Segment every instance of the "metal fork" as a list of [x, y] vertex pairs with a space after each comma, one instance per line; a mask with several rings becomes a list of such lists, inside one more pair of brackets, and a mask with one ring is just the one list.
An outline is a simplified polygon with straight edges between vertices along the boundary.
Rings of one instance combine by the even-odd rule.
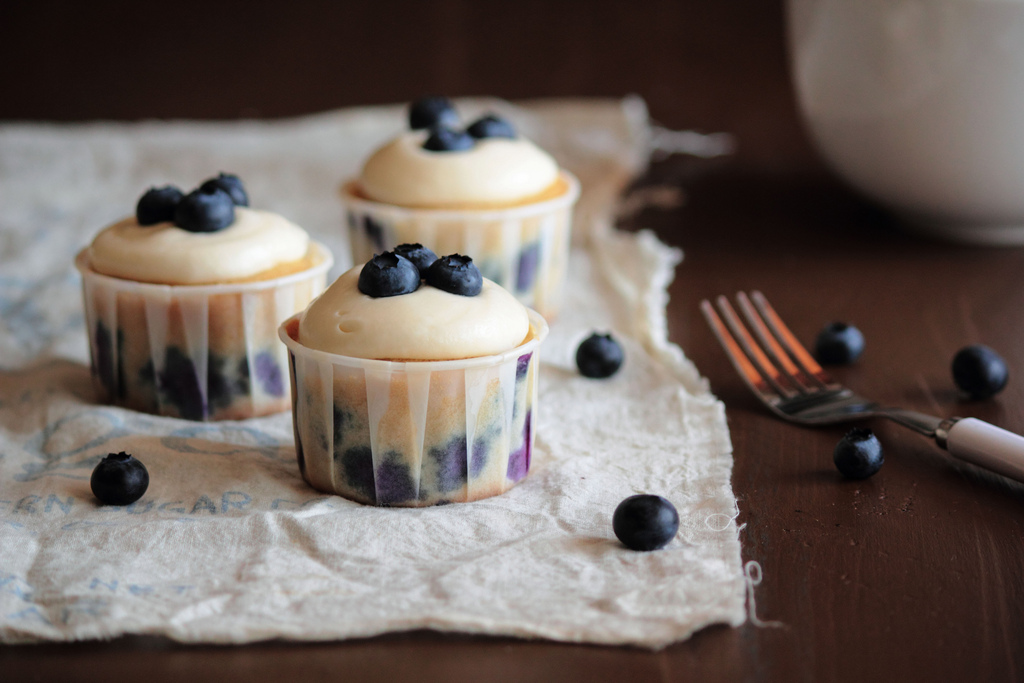
[[747, 324], [743, 323], [725, 296], [716, 298], [718, 313], [708, 300], [701, 301], [702, 313], [739, 374], [754, 393], [772, 412], [786, 420], [804, 425], [825, 425], [872, 417], [884, 417], [932, 438], [953, 456], [1024, 483], [1024, 438], [976, 418], [956, 418], [944, 419], [909, 410], [881, 405], [856, 394], [830, 377], [799, 342], [760, 292], [754, 290], [749, 297], [741, 291], [736, 298]]

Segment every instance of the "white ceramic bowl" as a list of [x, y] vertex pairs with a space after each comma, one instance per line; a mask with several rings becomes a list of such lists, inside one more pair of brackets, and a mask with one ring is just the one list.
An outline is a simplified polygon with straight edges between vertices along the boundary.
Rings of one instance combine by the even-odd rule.
[[963, 242], [995, 244], [1024, 244], [1024, 0], [787, 0], [791, 68], [801, 111], [818, 150], [842, 177], [865, 194], [894, 210], [917, 230]]

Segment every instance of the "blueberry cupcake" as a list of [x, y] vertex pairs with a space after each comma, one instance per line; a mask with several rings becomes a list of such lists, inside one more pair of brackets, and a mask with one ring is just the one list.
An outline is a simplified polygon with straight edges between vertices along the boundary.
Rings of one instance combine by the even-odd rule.
[[324, 288], [332, 257], [325, 247], [309, 239], [305, 231], [277, 214], [249, 208], [245, 188], [236, 176], [220, 174], [186, 195], [173, 186], [149, 189], [137, 203], [136, 215], [107, 227], [76, 257], [76, 266], [82, 275], [93, 379], [102, 400], [140, 411], [195, 420], [240, 419], [288, 410], [287, 353], [275, 334], [281, 321], [303, 308]]
[[438, 259], [419, 245], [403, 245], [343, 274], [303, 312], [283, 323], [279, 332], [289, 351], [296, 450], [301, 474], [312, 487], [370, 505], [421, 506], [476, 500], [500, 494], [522, 480], [530, 469], [539, 364], [538, 347], [548, 332], [545, 320], [492, 281], [482, 278], [472, 259], [455, 254]]
[[518, 133], [507, 120], [489, 114], [464, 127], [448, 98], [431, 97], [414, 102], [409, 109], [409, 129], [380, 148], [366, 160], [359, 177], [345, 184], [342, 189], [354, 261], [359, 263], [400, 243], [419, 242], [439, 253], [460, 253], [472, 256], [483, 275], [512, 292], [520, 301], [547, 316], [556, 314], [564, 284], [569, 251], [572, 210], [579, 194], [579, 182], [548, 154]]

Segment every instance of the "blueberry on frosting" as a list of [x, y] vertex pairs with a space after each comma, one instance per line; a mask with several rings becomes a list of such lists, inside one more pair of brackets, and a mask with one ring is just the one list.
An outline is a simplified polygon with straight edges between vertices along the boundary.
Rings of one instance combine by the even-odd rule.
[[450, 98], [439, 96], [426, 96], [410, 104], [408, 115], [409, 127], [413, 130], [427, 129], [437, 126], [457, 127], [460, 123], [459, 117]]
[[464, 296], [475, 296], [481, 292], [483, 283], [482, 276], [470, 257], [457, 254], [439, 257], [427, 270], [425, 278], [429, 285], [447, 292]]
[[514, 139], [517, 137], [515, 129], [507, 120], [492, 114], [488, 114], [473, 122], [466, 130], [468, 134], [477, 139], [492, 138], [503, 138]]
[[201, 190], [210, 190], [214, 188], [218, 188], [224, 191], [229, 195], [236, 206], [249, 207], [249, 200], [242, 182], [238, 176], [221, 172], [217, 177], [206, 180], [200, 187]]
[[451, 128], [441, 126], [432, 128], [430, 135], [423, 144], [423, 148], [429, 151], [439, 152], [462, 151], [471, 149], [475, 144], [475, 139], [465, 131], [456, 130]]
[[173, 186], [166, 186], [161, 188], [151, 187], [139, 200], [136, 207], [136, 217], [139, 225], [146, 226], [164, 222], [174, 221], [175, 210], [184, 196], [181, 190]]
[[358, 279], [358, 288], [360, 292], [374, 298], [388, 297], [411, 293], [417, 290], [420, 284], [420, 272], [411, 260], [393, 252], [385, 252], [375, 256], [363, 266]]
[[214, 232], [225, 228], [233, 223], [235, 218], [235, 205], [228, 193], [217, 187], [211, 187], [207, 189], [201, 188], [193, 191], [186, 195], [177, 206], [174, 217], [175, 224], [182, 229], [192, 232]]
[[395, 253], [408, 259], [415, 265], [419, 272], [421, 277], [425, 277], [426, 271], [437, 259], [436, 253], [418, 243], [399, 244], [394, 250]]

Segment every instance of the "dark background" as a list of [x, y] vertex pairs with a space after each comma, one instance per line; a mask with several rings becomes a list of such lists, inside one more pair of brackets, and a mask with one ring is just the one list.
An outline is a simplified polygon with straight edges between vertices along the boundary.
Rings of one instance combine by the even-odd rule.
[[619, 97], [634, 92], [646, 99], [653, 119], [669, 127], [732, 132], [741, 140], [737, 163], [747, 168], [798, 171], [814, 163], [799, 129], [786, 73], [782, 4], [773, 1], [585, 0], [521, 0], [517, 2], [459, 0], [244, 2], [63, 2], [7, 0], [0, 2], [0, 119], [71, 121], [95, 119], [284, 117], [355, 105], [404, 102], [424, 94], [491, 95], [512, 99], [577, 96]]
[[[244, 647], [186, 647], [153, 638], [0, 648], [0, 680], [274, 681], [294, 680], [681, 681], [1024, 681], [1024, 487], [951, 460], [924, 438], [878, 420], [871, 422], [888, 453], [883, 471], [864, 482], [843, 481], [832, 466], [831, 451], [847, 427], [803, 430], [770, 417], [738, 379], [698, 314], [701, 298], [760, 288], [805, 343], [830, 319], [851, 321], [864, 331], [869, 346], [858, 365], [838, 371], [839, 378], [873, 399], [935, 414], [976, 416], [1024, 434], [1024, 250], [963, 247], [909, 237], [888, 214], [856, 197], [826, 171], [802, 133], [786, 68], [784, 13], [777, 0], [472, 2], [466, 0], [252, 3], [41, 2], [0, 0], [0, 120], [84, 121], [97, 119], [286, 117], [348, 106], [407, 101], [426, 93], [514, 98], [641, 95], [655, 121], [671, 128], [731, 132], [739, 143], [735, 156], [706, 161], [677, 156], [655, 164], [639, 184], [679, 186], [688, 200], [677, 210], [648, 209], [622, 227], [652, 227], [663, 241], [685, 249], [668, 304], [669, 336], [685, 350], [726, 405], [734, 450], [733, 486], [741, 509], [743, 558], [763, 565], [765, 581], [757, 590], [759, 615], [785, 623], [784, 628], [712, 627], [661, 652], [419, 632], [326, 644], [267, 643]], [[947, 370], [955, 350], [968, 343], [986, 343], [1003, 353], [1010, 367], [1011, 385], [995, 400], [968, 403], [956, 394]]]

